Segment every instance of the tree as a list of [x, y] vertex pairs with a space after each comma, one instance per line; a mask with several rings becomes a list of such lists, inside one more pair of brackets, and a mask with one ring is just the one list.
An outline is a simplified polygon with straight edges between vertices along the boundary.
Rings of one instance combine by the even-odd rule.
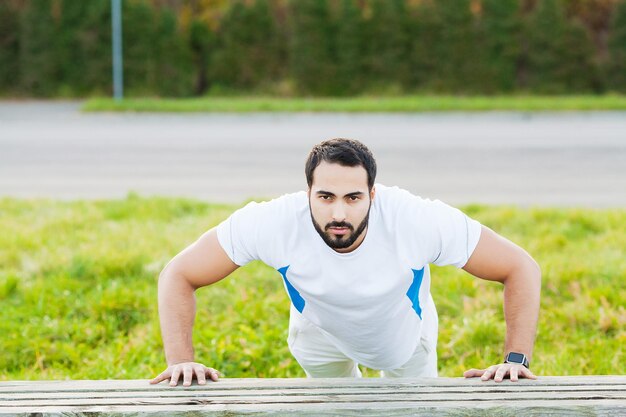
[[277, 45], [277, 29], [267, 0], [257, 0], [251, 4], [247, 4], [240, 0], [235, 0], [222, 19], [217, 36], [217, 45], [213, 57], [210, 71], [215, 82], [231, 88], [243, 88], [252, 89], [269, 80], [275, 75], [279, 57]]
[[413, 12], [409, 14], [410, 18], [409, 28], [411, 36], [413, 40], [410, 52], [407, 60], [410, 66], [410, 85], [422, 90], [430, 90], [441, 84], [439, 80], [438, 67], [439, 61], [445, 54], [439, 50], [438, 40], [444, 27], [433, 1], [422, 1]]
[[333, 60], [334, 56], [333, 51], [334, 44], [333, 29], [330, 18], [330, 14], [327, 0], [292, 0], [290, 4], [291, 16], [291, 40], [290, 49], [291, 73], [299, 92], [326, 95], [333, 95], [335, 91], [335, 82], [336, 68]]
[[123, 48], [124, 82], [126, 95], [146, 95], [155, 94], [157, 82], [157, 67], [155, 38], [157, 38], [155, 9], [143, 0], [138, 1], [123, 1]]
[[111, 27], [110, 4], [103, 2], [78, 2], [71, 0], [61, 0], [60, 5], [60, 22], [56, 46], [55, 55], [59, 63], [59, 73], [61, 88], [65, 94], [82, 95], [97, 92], [103, 93], [110, 91], [111, 79]]
[[626, 1], [621, 0], [616, 6], [611, 24], [610, 31], [609, 49], [610, 53], [609, 76], [609, 87], [619, 92], [626, 93]]
[[394, 85], [405, 86], [409, 84], [411, 78], [408, 58], [411, 48], [411, 39], [408, 32], [408, 20], [405, 0], [371, 0], [372, 15], [368, 23], [368, 30], [370, 35], [368, 59], [370, 75], [375, 83], [381, 85]]
[[28, 95], [41, 96], [51, 96], [56, 93], [59, 83], [59, 67], [56, 54], [57, 24], [52, 15], [52, 3], [48, 0], [31, 0], [21, 16], [19, 24], [19, 62], [20, 84], [22, 88]]
[[251, 62], [258, 70], [258, 76], [257, 84], [271, 83], [286, 75], [287, 69], [285, 41], [273, 14], [272, 4], [271, 0], [256, 0], [251, 7], [252, 20], [256, 22], [255, 27], [256, 34], [253, 51], [253, 59]]
[[544, 0], [539, 3], [531, 15], [529, 23], [526, 28], [526, 34], [528, 41], [528, 85], [532, 91], [551, 94], [575, 92], [583, 92], [590, 89], [594, 71], [592, 63], [592, 45], [586, 30], [578, 23], [569, 22], [564, 13], [561, 3], [557, 0]]
[[83, 21], [81, 27], [81, 35], [79, 42], [81, 48], [85, 59], [83, 80], [89, 92], [99, 94], [105, 93], [107, 95], [112, 93], [112, 57], [111, 8], [109, 2], [93, 2], [89, 1], [83, 17]]
[[361, 11], [354, 0], [341, 0], [338, 13], [336, 26], [337, 30], [336, 57], [337, 66], [335, 94], [346, 95], [354, 94], [362, 90], [366, 82], [364, 60], [364, 31]]
[[477, 46], [477, 33], [474, 18], [470, 9], [470, 0], [455, 0], [453, 1], [437, 1], [435, 11], [444, 28], [437, 32], [436, 47], [433, 51], [436, 57], [436, 73], [437, 81], [434, 85], [441, 90], [451, 92], [467, 92], [476, 91], [479, 82], [476, 75], [477, 69], [480, 65], [480, 55]]
[[558, 69], [556, 76], [565, 87], [565, 93], [584, 93], [592, 91], [595, 81], [597, 77], [598, 69], [594, 62], [594, 46], [590, 36], [585, 26], [577, 18], [568, 23], [563, 34], [561, 50], [561, 65]]
[[5, 91], [13, 91], [16, 87], [16, 78], [19, 71], [18, 61], [19, 53], [19, 15], [17, 9], [13, 7], [11, 3], [7, 2], [0, 2], [0, 92]]
[[194, 94], [199, 95], [204, 94], [210, 86], [210, 80], [208, 76], [208, 68], [210, 57], [211, 48], [215, 43], [215, 39], [207, 24], [197, 19], [191, 21], [189, 32], [189, 43], [191, 50], [194, 69]]
[[521, 29], [520, 0], [483, 0], [480, 22], [479, 47], [481, 48], [480, 55], [483, 60], [480, 66], [481, 82], [481, 91], [493, 93], [510, 92], [516, 88], [516, 77], [517, 65], [521, 52], [519, 35]]
[[157, 17], [158, 23], [156, 28], [155, 49], [156, 72], [155, 76], [156, 82], [156, 89], [161, 96], [181, 96], [190, 95], [193, 90], [193, 73], [191, 61], [191, 52], [189, 43], [185, 41], [178, 27], [176, 17], [172, 10], [168, 9], [163, 9]]

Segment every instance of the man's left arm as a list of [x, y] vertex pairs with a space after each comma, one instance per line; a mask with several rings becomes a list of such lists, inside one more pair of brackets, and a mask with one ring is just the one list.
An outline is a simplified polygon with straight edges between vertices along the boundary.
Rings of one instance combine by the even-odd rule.
[[[483, 279], [504, 283], [504, 312], [506, 323], [505, 354], [512, 352], [522, 353], [531, 361], [536, 332], [540, 301], [541, 279], [540, 267], [527, 252], [518, 246], [484, 226], [482, 226], [479, 242], [463, 269], [473, 275]], [[482, 370], [478, 369], [472, 369], [463, 373], [466, 378], [480, 376], [483, 381], [493, 378], [496, 382], [500, 382], [508, 375], [512, 381], [517, 381], [519, 377], [537, 379], [531, 371], [521, 364], [500, 363]]]

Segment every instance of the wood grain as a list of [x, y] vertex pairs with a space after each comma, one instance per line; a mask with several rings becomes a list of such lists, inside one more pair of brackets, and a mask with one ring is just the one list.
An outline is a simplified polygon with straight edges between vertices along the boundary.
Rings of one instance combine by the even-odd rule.
[[572, 377], [541, 377], [536, 380], [505, 381], [498, 383], [478, 379], [450, 378], [396, 378], [274, 379], [221, 379], [203, 386], [195, 384], [190, 387], [170, 387], [165, 383], [150, 385], [147, 380], [61, 381], [12, 381], [0, 382], [0, 414], [22, 416], [156, 416], [233, 416], [237, 415], [310, 416], [346, 415], [351, 416], [449, 415], [454, 416], [494, 415], [501, 416], [560, 415], [585, 416], [615, 416], [626, 415], [626, 376], [576, 376]]

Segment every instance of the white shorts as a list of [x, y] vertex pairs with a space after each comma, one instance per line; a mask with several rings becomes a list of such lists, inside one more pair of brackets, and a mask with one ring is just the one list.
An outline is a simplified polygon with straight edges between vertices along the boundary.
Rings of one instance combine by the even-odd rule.
[[[300, 315], [292, 312], [290, 316], [289, 333], [287, 341], [292, 354], [303, 369], [309, 378], [359, 377], [362, 376], [358, 363], [338, 350], [315, 325]], [[413, 355], [404, 365], [397, 369], [381, 370], [380, 377], [437, 377], [437, 355], [436, 348], [437, 340], [435, 331], [435, 336], [429, 339], [421, 338]]]

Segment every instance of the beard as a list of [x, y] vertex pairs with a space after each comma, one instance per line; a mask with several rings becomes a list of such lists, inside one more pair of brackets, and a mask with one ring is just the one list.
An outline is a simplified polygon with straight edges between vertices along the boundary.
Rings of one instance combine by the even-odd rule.
[[[326, 244], [333, 249], [346, 249], [356, 242], [359, 237], [361, 236], [368, 224], [371, 205], [371, 201], [367, 214], [355, 230], [353, 224], [346, 222], [334, 222], [327, 223], [323, 229], [313, 216], [311, 209], [310, 210], [311, 218], [315, 229]], [[351, 232], [346, 235], [342, 235], [334, 236], [327, 230], [332, 227], [348, 228]]]

